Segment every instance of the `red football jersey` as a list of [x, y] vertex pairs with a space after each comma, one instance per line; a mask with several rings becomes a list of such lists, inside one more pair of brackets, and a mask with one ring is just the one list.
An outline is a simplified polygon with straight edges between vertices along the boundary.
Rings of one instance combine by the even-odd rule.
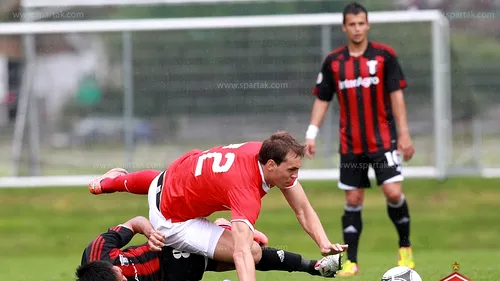
[[245, 143], [214, 147], [205, 151], [193, 150], [180, 157], [170, 165], [166, 172], [161, 196], [160, 211], [166, 219], [171, 219], [173, 223], [180, 222], [199, 217], [206, 217], [217, 211], [231, 210], [231, 221], [240, 220], [250, 224], [249, 226], [253, 228], [261, 210], [261, 198], [269, 192], [270, 187], [264, 180], [262, 169], [258, 161], [258, 154], [263, 142], [247, 142]]

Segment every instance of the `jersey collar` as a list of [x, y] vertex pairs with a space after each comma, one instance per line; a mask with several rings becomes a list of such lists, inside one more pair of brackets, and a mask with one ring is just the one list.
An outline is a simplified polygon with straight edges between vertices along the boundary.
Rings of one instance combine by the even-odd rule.
[[[372, 54], [374, 49], [371, 41], [368, 41], [367, 47], [366, 49], [360, 57], [370, 57]], [[345, 59], [351, 58], [350, 57], [350, 55], [349, 50], [347, 45], [345, 45], [345, 47], [343, 50], [342, 54], [343, 54]]]
[[264, 191], [264, 192], [268, 193], [269, 189], [270, 191], [270, 187], [266, 182], [264, 176], [264, 175], [260, 162], [257, 161], [257, 164], [259, 168], [259, 172], [261, 176], [262, 180], [262, 188]]

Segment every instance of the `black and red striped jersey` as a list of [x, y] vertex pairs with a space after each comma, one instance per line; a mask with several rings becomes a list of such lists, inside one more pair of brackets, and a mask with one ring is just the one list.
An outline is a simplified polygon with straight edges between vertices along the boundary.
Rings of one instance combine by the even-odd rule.
[[343, 46], [330, 53], [324, 60], [314, 88], [313, 93], [319, 100], [331, 101], [335, 94], [338, 99], [340, 110], [339, 126], [340, 130], [340, 141], [339, 150], [341, 154], [354, 154], [375, 153], [397, 148], [397, 135], [396, 124], [391, 105], [390, 93], [408, 86], [395, 51], [390, 46], [370, 41], [363, 55], [356, 57], [350, 56], [347, 46]]
[[202, 280], [205, 271], [208, 263], [208, 258], [204, 256], [192, 254], [176, 250], [171, 247], [164, 247], [161, 252], [151, 251], [147, 243], [136, 246], [124, 247], [130, 242], [134, 235], [133, 231], [123, 225], [119, 225], [108, 229], [108, 231], [97, 236], [86, 248], [83, 253], [81, 263], [82, 265], [96, 260], [107, 261], [121, 268], [128, 281], [173, 281]]
[[147, 243], [137, 246], [133, 246], [123, 249], [131, 240], [134, 235], [133, 231], [124, 226], [120, 225], [109, 229], [97, 237], [88, 245], [83, 254], [81, 264], [85, 264], [89, 262], [100, 260], [107, 261], [121, 268], [123, 273], [129, 281], [161, 281], [160, 262], [160, 256], [159, 252], [151, 251]]

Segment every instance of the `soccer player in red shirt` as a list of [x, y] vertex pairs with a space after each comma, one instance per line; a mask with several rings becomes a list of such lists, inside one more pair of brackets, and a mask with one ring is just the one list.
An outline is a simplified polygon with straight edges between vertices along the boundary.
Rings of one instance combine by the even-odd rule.
[[[91, 241], [83, 253], [81, 262], [76, 271], [77, 281], [189, 281], [202, 280], [204, 272], [211, 271], [220, 272], [234, 270], [234, 264], [218, 262], [203, 256], [180, 251], [164, 246], [162, 234], [154, 230], [148, 219], [138, 216], [122, 224], [109, 228], [107, 232], [101, 234]], [[268, 257], [266, 262], [260, 263], [256, 270], [269, 271], [305, 272], [312, 275], [332, 278], [336, 275], [331, 269], [340, 265], [340, 260], [334, 260], [329, 257], [324, 257], [319, 260], [310, 260], [302, 257], [301, 255], [268, 247], [264, 247], [263, 251]], [[137, 234], [142, 234], [150, 239], [148, 243], [128, 247], [122, 250], [132, 239]], [[267, 237], [259, 231], [259, 237], [255, 236], [254, 240], [263, 246], [267, 246]], [[227, 220], [220, 218], [214, 222], [221, 227], [231, 230], [230, 224]], [[272, 262], [282, 258], [291, 262]]]
[[414, 151], [408, 127], [403, 91], [407, 84], [395, 51], [389, 46], [367, 40], [367, 36], [370, 26], [368, 22], [368, 13], [364, 7], [357, 3], [353, 3], [346, 6], [343, 12], [344, 20], [342, 28], [347, 36], [348, 44], [340, 47], [329, 54], [324, 60], [313, 91], [316, 98], [313, 106], [310, 123], [306, 134], [307, 156], [312, 158], [315, 153], [315, 139], [329, 105], [335, 94], [338, 98], [340, 114], [340, 180], [337, 186], [345, 191], [346, 197], [345, 211], [342, 218], [344, 240], [349, 246], [347, 253], [348, 259], [338, 276], [347, 276], [360, 273], [357, 262], [358, 243], [362, 229], [361, 213], [364, 195], [364, 188], [370, 188], [368, 170], [370, 166], [375, 170], [377, 184], [381, 186], [387, 200], [388, 215], [396, 227], [399, 237], [399, 265], [414, 268], [414, 262], [409, 238], [410, 232], [410, 217], [407, 203], [402, 190], [402, 180], [400, 152], [406, 162], [412, 158]]
[[[262, 250], [253, 240], [254, 225], [260, 213], [262, 197], [274, 186], [279, 188], [295, 213], [298, 221], [318, 246], [323, 255], [336, 255], [346, 250], [348, 245], [334, 244], [330, 242], [318, 217], [297, 178], [306, 147], [301, 144], [289, 134], [285, 132], [277, 132], [262, 142], [249, 142], [216, 147], [205, 151], [193, 150], [180, 157], [171, 164], [168, 169], [152, 179], [148, 192], [149, 210], [149, 218], [155, 229], [166, 235], [165, 244], [182, 251], [203, 255], [218, 261], [227, 262], [234, 262], [240, 280], [255, 280], [255, 263], [263, 257]], [[149, 181], [154, 174], [149, 177], [129, 174], [115, 179], [101, 180], [91, 183], [90, 190], [94, 193], [110, 191], [126, 191], [137, 193], [132, 190], [137, 177]], [[216, 211], [231, 210], [231, 231], [226, 231], [205, 218]]]

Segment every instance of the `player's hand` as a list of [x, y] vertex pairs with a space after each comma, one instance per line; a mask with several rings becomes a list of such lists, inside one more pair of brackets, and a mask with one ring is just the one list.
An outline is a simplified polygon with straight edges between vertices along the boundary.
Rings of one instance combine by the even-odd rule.
[[315, 140], [313, 139], [306, 139], [306, 156], [311, 159], [314, 157], [316, 150], [315, 144]]
[[344, 252], [348, 249], [348, 245], [342, 245], [338, 243], [334, 243], [336, 244], [331, 244], [321, 247], [321, 252], [323, 256], [327, 256], [337, 254], [343, 252]]
[[148, 242], [149, 246], [152, 251], [161, 251], [162, 249], [165, 245], [164, 240], [165, 242], [165, 238], [164, 236], [161, 232], [153, 230], [152, 230], [148, 236]]
[[412, 142], [410, 135], [407, 133], [403, 133], [405, 134], [401, 134], [398, 138], [398, 149], [403, 156], [403, 159], [405, 162], [410, 160], [413, 156], [415, 151]]

